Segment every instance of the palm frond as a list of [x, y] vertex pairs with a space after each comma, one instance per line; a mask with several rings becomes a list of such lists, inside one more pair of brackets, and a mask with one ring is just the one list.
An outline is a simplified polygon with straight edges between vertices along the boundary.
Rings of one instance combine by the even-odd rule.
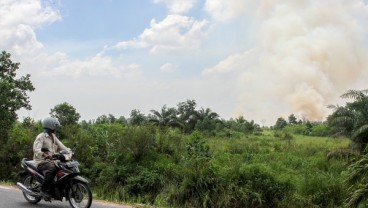
[[335, 159], [348, 159], [359, 155], [359, 152], [356, 151], [352, 149], [348, 148], [341, 148], [337, 149], [328, 153], [327, 158], [328, 160]]
[[354, 118], [353, 118], [349, 116], [340, 116], [333, 118], [331, 121], [332, 124], [337, 125], [335, 124], [340, 125], [349, 125], [353, 123], [354, 122]]
[[366, 125], [361, 126], [359, 129], [355, 130], [352, 136], [353, 139], [358, 137], [359, 136], [364, 133], [367, 133], [368, 131], [368, 124], [364, 124]]
[[331, 109], [336, 111], [340, 106], [338, 104], [334, 105], [332, 104], [330, 104], [326, 106], [328, 109]]
[[350, 173], [346, 180], [347, 183], [351, 185], [357, 184], [358, 183], [364, 179], [368, 172], [368, 157], [367, 155], [363, 155], [359, 160], [349, 166], [348, 171]]
[[361, 91], [363, 94], [368, 95], [368, 89], [364, 89], [366, 90], [361, 90]]
[[341, 98], [346, 98], [351, 99], [349, 98], [356, 99], [363, 97], [363, 96], [368, 94], [368, 90], [348, 90], [347, 92], [342, 95], [341, 94]]
[[360, 187], [350, 194], [350, 195], [347, 199], [344, 207], [350, 208], [354, 208], [358, 207], [360, 203], [367, 199], [368, 195], [368, 183], [366, 184], [360, 186]]

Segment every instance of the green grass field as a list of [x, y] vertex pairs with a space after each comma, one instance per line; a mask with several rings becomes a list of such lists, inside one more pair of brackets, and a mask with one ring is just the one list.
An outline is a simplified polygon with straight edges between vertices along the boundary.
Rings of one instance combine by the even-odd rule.
[[349, 144], [349, 139], [335, 139], [327, 137], [313, 137], [301, 135], [288, 135], [278, 134], [272, 131], [264, 131], [260, 134], [243, 136], [235, 139], [228, 139], [218, 138], [206, 140], [214, 154], [214, 163], [224, 168], [231, 169], [235, 167], [258, 166], [275, 177], [277, 181], [281, 181], [291, 183], [292, 192], [280, 202], [278, 206], [285, 207], [333, 207], [340, 206], [346, 194], [346, 188], [344, 182], [344, 173], [348, 161], [344, 159], [328, 159], [328, 154], [338, 149], [347, 148]]

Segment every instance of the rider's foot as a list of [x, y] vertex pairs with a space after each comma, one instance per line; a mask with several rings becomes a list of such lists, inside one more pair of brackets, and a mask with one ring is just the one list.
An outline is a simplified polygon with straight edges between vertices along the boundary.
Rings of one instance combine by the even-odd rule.
[[44, 191], [41, 191], [40, 193], [44, 200], [46, 201], [50, 201], [51, 203], [51, 199], [52, 197], [48, 192]]

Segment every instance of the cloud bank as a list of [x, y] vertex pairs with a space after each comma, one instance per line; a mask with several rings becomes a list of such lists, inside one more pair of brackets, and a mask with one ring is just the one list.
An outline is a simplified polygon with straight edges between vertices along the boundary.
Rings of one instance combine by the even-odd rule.
[[198, 21], [193, 18], [185, 16], [179, 15], [168, 15], [165, 19], [160, 22], [158, 22], [154, 19], [151, 21], [150, 28], [145, 29], [143, 33], [137, 38], [133, 40], [127, 41], [122, 41], [116, 44], [116, 49], [139, 48], [148, 48], [151, 53], [168, 53], [181, 51], [196, 50], [200, 47], [202, 41], [206, 34], [203, 29], [206, 25], [208, 21], [204, 20]]

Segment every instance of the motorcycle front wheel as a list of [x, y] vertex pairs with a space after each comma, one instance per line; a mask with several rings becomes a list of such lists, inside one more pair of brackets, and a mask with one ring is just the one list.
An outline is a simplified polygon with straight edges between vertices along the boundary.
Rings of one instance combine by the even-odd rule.
[[91, 206], [92, 202], [92, 194], [91, 190], [88, 185], [88, 184], [81, 182], [77, 181], [73, 183], [68, 192], [69, 204], [70, 202], [71, 207], [76, 208], [88, 208]]
[[[34, 192], [39, 192], [41, 184], [34, 179], [31, 175], [26, 175], [23, 180], [23, 183], [26, 187]], [[29, 203], [36, 204], [41, 200], [41, 197], [36, 197], [29, 195], [24, 192], [23, 193], [23, 194], [25, 198]]]

